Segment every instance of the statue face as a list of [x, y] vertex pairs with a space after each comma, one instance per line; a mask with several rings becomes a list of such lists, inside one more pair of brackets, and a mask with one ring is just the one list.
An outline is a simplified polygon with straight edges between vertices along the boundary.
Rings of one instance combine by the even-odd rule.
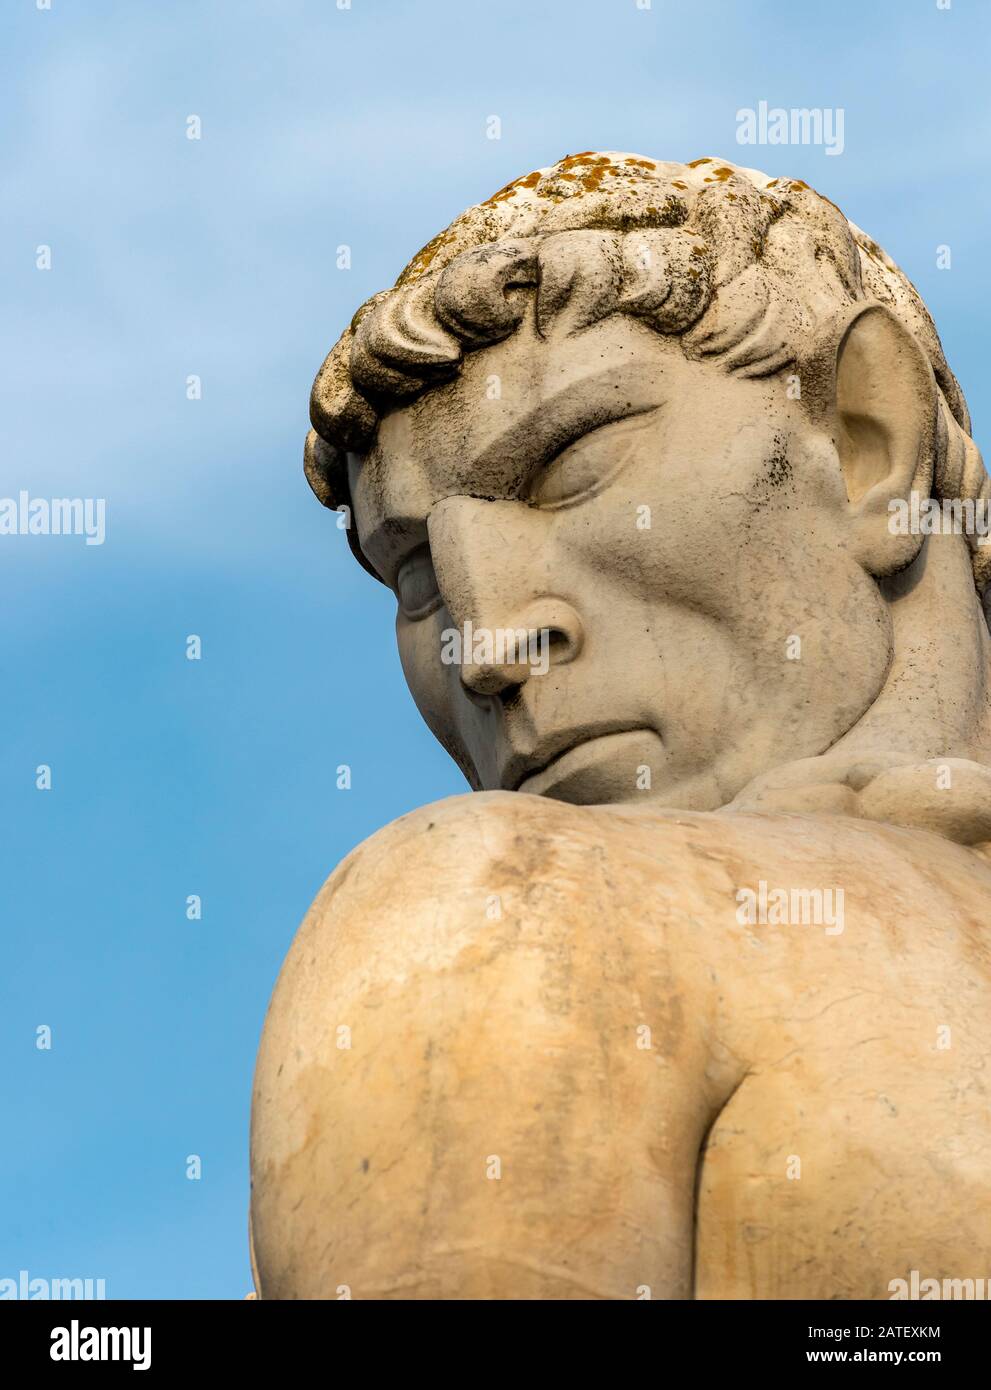
[[[810, 426], [782, 375], [756, 381], [732, 377], [713, 362], [688, 362], [676, 342], [621, 314], [582, 330], [541, 340], [530, 318], [506, 341], [466, 355], [460, 376], [387, 415], [365, 462], [352, 461], [354, 515], [364, 553], [399, 596], [398, 641], [406, 679], [426, 722], [478, 788], [520, 790], [585, 804], [644, 800], [685, 808], [716, 809], [771, 766], [822, 753], [847, 731], [876, 699], [889, 668], [891, 616], [876, 584], [850, 553], [848, 501], [835, 447], [827, 434]], [[531, 660], [498, 635], [522, 630], [547, 634]], [[462, 663], [441, 659], [458, 651], [449, 634], [458, 631]]]

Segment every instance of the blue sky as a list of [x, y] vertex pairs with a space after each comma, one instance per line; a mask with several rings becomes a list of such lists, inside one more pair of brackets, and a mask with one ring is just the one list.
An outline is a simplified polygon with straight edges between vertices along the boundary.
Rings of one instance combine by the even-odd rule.
[[[248, 1109], [254, 1058], [268, 997], [294, 930], [323, 879], [356, 843], [406, 810], [465, 788], [419, 721], [393, 652], [393, 600], [351, 561], [344, 536], [308, 491], [300, 469], [309, 383], [359, 302], [391, 282], [412, 254], [456, 214], [521, 174], [579, 149], [617, 149], [677, 161], [711, 154], [810, 182], [881, 242], [923, 292], [985, 442], [989, 417], [983, 334], [988, 305], [987, 61], [991, 12], [983, 0], [833, 0], [828, 7], [775, 0], [656, 0], [644, 11], [632, 0], [355, 0], [343, 11], [331, 0], [51, 0], [6, 0], [0, 54], [0, 257], [4, 287], [2, 495], [105, 497], [107, 542], [90, 548], [78, 537], [0, 536], [0, 666], [5, 707], [0, 773], [3, 927], [0, 951], [0, 1277], [105, 1277], [109, 1297], [239, 1298], [250, 1288], [246, 1243]], [[845, 148], [737, 146], [736, 111], [764, 100], [773, 106], [844, 108]], [[185, 660], [186, 636], [202, 637], [202, 661]], [[202, 921], [186, 920], [187, 895], [202, 896]], [[52, 270], [35, 269], [38, 245], [52, 246]], [[186, 1155], [201, 1155], [202, 1179], [186, 1179]], [[35, 788], [38, 765], [52, 766], [52, 790]], [[189, 374], [202, 377], [202, 400], [185, 399]], [[336, 790], [338, 764], [352, 767], [352, 789]], [[952, 271], [936, 270], [937, 246], [951, 247]], [[352, 246], [352, 269], [335, 268], [339, 244]], [[201, 117], [202, 140], [186, 140], [188, 115]], [[35, 1047], [41, 1024], [52, 1027], [52, 1050]], [[500, 116], [502, 139], [486, 139], [488, 116]]]

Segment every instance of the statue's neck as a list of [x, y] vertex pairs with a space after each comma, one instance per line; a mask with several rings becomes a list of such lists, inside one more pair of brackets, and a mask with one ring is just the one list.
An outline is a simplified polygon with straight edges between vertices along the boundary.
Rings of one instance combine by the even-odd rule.
[[744, 788], [722, 811], [831, 812], [928, 830], [961, 843], [991, 851], [991, 638], [973, 581], [969, 550], [963, 536], [931, 536], [912, 567], [882, 585], [893, 621], [893, 660], [878, 698], [850, 730], [820, 756], [776, 767]]

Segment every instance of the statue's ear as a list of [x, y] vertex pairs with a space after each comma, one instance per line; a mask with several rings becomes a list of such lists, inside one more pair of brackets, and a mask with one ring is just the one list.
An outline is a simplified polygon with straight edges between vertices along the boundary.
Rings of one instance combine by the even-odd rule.
[[902, 518], [914, 492], [923, 500], [929, 498], [933, 479], [937, 409], [936, 383], [930, 361], [913, 335], [881, 304], [860, 307], [848, 320], [839, 337], [835, 363], [835, 393], [838, 428], [837, 446], [849, 502], [853, 552], [866, 571], [878, 577], [895, 573], [911, 563], [921, 546], [922, 535], [904, 534], [906, 527], [891, 523], [900, 511]]

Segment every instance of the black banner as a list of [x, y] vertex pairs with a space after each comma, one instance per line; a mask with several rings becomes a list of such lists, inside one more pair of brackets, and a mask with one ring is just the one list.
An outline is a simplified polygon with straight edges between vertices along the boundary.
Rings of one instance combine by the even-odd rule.
[[[584, 1314], [580, 1332], [563, 1336], [555, 1323], [551, 1337], [544, 1317], [532, 1324], [533, 1303], [521, 1310], [522, 1323], [507, 1325], [503, 1314], [476, 1304], [387, 1308], [331, 1311], [325, 1303], [194, 1302], [33, 1302], [7, 1309], [0, 1320], [6, 1362], [12, 1357], [29, 1379], [49, 1368], [66, 1384], [83, 1371], [176, 1374], [186, 1370], [291, 1374], [322, 1366], [321, 1376], [338, 1376], [356, 1353], [367, 1355], [373, 1346], [377, 1377], [391, 1368], [381, 1339], [369, 1344], [367, 1337], [409, 1328], [410, 1340], [395, 1343], [403, 1375], [415, 1373], [410, 1350], [416, 1345], [417, 1372], [460, 1379], [476, 1374], [460, 1359], [454, 1367], [443, 1355], [470, 1329], [486, 1339], [479, 1367], [490, 1373], [503, 1361], [509, 1371], [520, 1369], [521, 1346], [505, 1334], [515, 1327], [527, 1335], [526, 1361], [530, 1377], [545, 1364], [558, 1380], [571, 1361], [587, 1372], [589, 1351], [620, 1358], [624, 1367], [635, 1354], [661, 1370], [674, 1359], [705, 1372], [819, 1369], [827, 1377], [847, 1366], [949, 1367], [961, 1370], [986, 1352], [988, 1322], [986, 1302], [784, 1303], [657, 1303], [615, 1323], [589, 1324]], [[435, 1352], [423, 1340], [424, 1332], [435, 1341]], [[415, 1323], [404, 1322], [415, 1308]]]

